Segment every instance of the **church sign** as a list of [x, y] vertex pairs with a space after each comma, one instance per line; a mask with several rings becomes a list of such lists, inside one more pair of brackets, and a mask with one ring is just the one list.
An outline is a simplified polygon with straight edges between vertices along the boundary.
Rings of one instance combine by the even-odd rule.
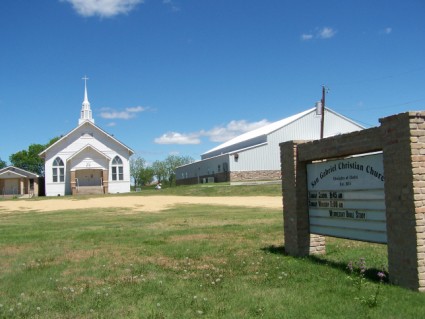
[[380, 153], [371, 155], [352, 157], [339, 160], [324, 161], [307, 165], [308, 198], [310, 233], [381, 243], [387, 243], [384, 183], [383, 155]]

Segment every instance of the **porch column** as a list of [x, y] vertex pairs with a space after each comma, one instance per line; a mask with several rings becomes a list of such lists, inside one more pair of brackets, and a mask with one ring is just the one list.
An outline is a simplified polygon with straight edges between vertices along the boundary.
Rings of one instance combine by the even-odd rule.
[[74, 171], [70, 171], [71, 175], [70, 179], [71, 189], [72, 195], [76, 195], [77, 194], [76, 183], [76, 172]]
[[103, 170], [102, 172], [103, 188], [104, 194], [107, 194], [108, 192], [108, 186], [109, 182], [108, 184], [109, 171], [107, 170]]
[[39, 178], [35, 178], [34, 181], [33, 188], [34, 186], [33, 193], [34, 191], [34, 196], [38, 197], [39, 195]]
[[17, 192], [21, 195], [24, 195], [24, 179], [22, 178], [20, 178], [19, 183], [20, 183], [19, 187], [19, 191]]

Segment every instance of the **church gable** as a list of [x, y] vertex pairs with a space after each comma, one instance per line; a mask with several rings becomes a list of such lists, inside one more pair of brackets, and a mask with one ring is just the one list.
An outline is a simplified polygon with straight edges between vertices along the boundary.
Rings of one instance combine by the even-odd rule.
[[110, 158], [98, 150], [89, 145], [87, 145], [67, 159], [70, 170], [85, 169], [104, 169], [109, 167]]
[[91, 122], [86, 121], [60, 139], [40, 154], [40, 156], [45, 157], [47, 161], [55, 155], [52, 154], [66, 153], [68, 154], [77, 152], [87, 145], [89, 145], [106, 155], [112, 152], [116, 152], [127, 157], [131, 156], [134, 152], [129, 148], [101, 129]]

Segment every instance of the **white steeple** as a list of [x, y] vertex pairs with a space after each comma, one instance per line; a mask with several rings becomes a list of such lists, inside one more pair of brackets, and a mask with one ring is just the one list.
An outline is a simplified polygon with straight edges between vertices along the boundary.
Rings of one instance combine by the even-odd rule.
[[81, 115], [79, 121], [79, 125], [85, 121], [87, 120], [92, 122], [93, 123], [94, 123], [94, 119], [92, 117], [92, 112], [90, 106], [90, 102], [88, 101], [87, 88], [87, 82], [88, 78], [86, 76], [82, 78], [85, 82], [85, 89], [84, 96], [84, 100], [82, 104]]

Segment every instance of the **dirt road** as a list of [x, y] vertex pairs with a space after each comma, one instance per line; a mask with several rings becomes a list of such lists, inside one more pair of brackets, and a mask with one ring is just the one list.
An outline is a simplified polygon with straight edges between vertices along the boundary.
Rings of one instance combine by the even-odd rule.
[[282, 207], [282, 198], [269, 196], [235, 197], [200, 197], [178, 196], [109, 196], [84, 199], [77, 198], [42, 200], [37, 201], [31, 200], [16, 200], [0, 201], [0, 214], [10, 213], [16, 211], [26, 212], [39, 211], [49, 211], [75, 209], [118, 207], [127, 208], [137, 211], [158, 212], [176, 205], [185, 204], [219, 205], [232, 206], [258, 207], [278, 209]]

